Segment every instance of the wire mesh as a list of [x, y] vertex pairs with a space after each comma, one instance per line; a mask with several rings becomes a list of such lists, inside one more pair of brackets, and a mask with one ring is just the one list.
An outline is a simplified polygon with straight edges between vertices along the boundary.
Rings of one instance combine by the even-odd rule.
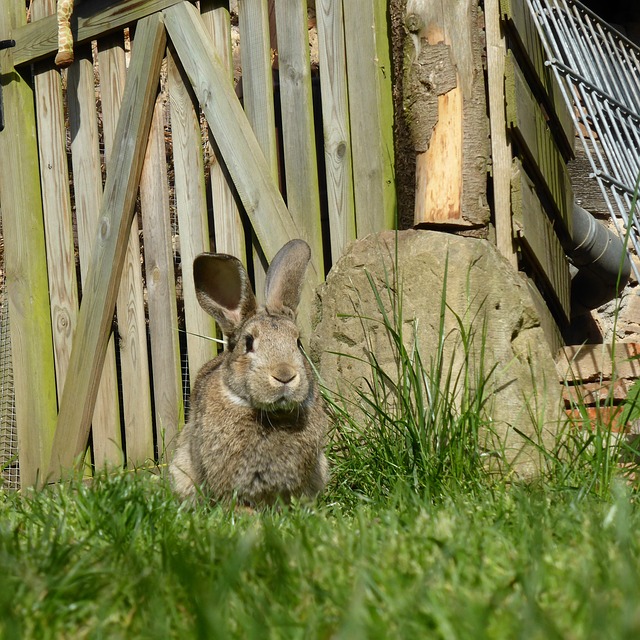
[[[547, 58], [546, 64], [551, 66], [555, 73], [592, 169], [590, 176], [599, 184], [616, 230], [622, 239], [631, 243], [636, 255], [640, 255], [640, 220], [634, 203], [640, 177], [640, 49], [577, 0], [527, 0], [544, 46]], [[632, 261], [635, 277], [640, 280], [637, 264]]]
[[17, 429], [15, 415], [15, 401], [9, 325], [8, 303], [5, 288], [3, 253], [0, 259], [0, 469], [1, 487], [11, 489], [18, 489], [20, 485], [18, 454]]

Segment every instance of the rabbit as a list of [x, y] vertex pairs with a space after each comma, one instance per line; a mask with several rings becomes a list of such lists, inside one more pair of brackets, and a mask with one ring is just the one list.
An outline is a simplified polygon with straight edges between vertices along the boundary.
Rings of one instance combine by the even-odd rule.
[[201, 254], [194, 260], [194, 280], [199, 303], [218, 323], [227, 341], [224, 352], [204, 365], [199, 372], [193, 387], [189, 420], [180, 434], [169, 472], [173, 489], [182, 500], [189, 500], [203, 494], [213, 502], [231, 502], [251, 508], [289, 502], [293, 498], [313, 498], [322, 491], [327, 482], [328, 466], [324, 451], [328, 421], [312, 369], [302, 350], [295, 314], [311, 252], [307, 243], [298, 239], [286, 243], [276, 255], [267, 273], [265, 287], [266, 306], [259, 309], [244, 266], [237, 258], [224, 254]]

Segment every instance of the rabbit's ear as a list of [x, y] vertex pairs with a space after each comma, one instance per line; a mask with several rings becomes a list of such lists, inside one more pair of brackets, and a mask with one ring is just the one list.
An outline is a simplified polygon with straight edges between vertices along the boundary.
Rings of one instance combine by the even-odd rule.
[[281, 248], [274, 258], [267, 272], [265, 291], [266, 306], [267, 310], [273, 313], [290, 313], [295, 314], [300, 299], [305, 272], [311, 256], [311, 251], [309, 245], [304, 240], [296, 239], [290, 241]]
[[214, 317], [225, 335], [231, 336], [244, 320], [256, 312], [256, 300], [244, 267], [238, 259], [230, 255], [203, 253], [196, 257], [193, 268], [195, 288], [199, 303], [208, 313]]

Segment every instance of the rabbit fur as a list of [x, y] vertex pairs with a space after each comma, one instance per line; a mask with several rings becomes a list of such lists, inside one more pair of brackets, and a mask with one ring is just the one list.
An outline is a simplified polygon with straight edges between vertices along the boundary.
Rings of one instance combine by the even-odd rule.
[[180, 435], [170, 470], [171, 483], [176, 493], [184, 500], [203, 495], [215, 502], [235, 500], [240, 504], [252, 507], [272, 504], [279, 500], [286, 503], [297, 497], [313, 497], [323, 490], [327, 480], [327, 462], [323, 451], [327, 432], [327, 418], [312, 370], [302, 351], [295, 316], [310, 255], [309, 245], [301, 240], [291, 240], [277, 253], [267, 273], [265, 307], [259, 309], [244, 267], [237, 258], [223, 254], [202, 254], [194, 260], [194, 279], [199, 303], [217, 321], [227, 340], [225, 351], [202, 367], [196, 379], [191, 396], [190, 417]]

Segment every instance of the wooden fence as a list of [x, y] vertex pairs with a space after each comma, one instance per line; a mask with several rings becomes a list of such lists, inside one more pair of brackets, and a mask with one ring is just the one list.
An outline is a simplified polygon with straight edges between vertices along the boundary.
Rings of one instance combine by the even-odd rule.
[[484, 6], [492, 8], [492, 14], [487, 16], [487, 44], [489, 68], [489, 100], [495, 105], [491, 112], [493, 167], [494, 213], [500, 247], [500, 227], [505, 229], [504, 247], [512, 246], [519, 251], [519, 268], [527, 274], [544, 301], [538, 308], [546, 335], [554, 353], [563, 345], [562, 331], [568, 327], [571, 316], [571, 278], [565, 250], [570, 249], [573, 208], [573, 193], [566, 163], [573, 157], [575, 133], [570, 113], [550, 68], [545, 65], [545, 53], [527, 3], [523, 0], [490, 0]]
[[[21, 481], [24, 486], [60, 478], [87, 460], [94, 468], [144, 465], [169, 453], [184, 419], [185, 385], [214, 353], [214, 324], [196, 302], [191, 270], [195, 255], [212, 249], [244, 258], [260, 292], [267, 263], [283, 243], [293, 237], [304, 237], [312, 247], [313, 258], [305, 297], [308, 313], [313, 289], [352, 238], [394, 225], [392, 114], [386, 1], [316, 0], [321, 108], [315, 103], [309, 50], [307, 6], [303, 0], [238, 0], [242, 104], [232, 82], [231, 19], [227, 2], [201, 0], [198, 7], [182, 0], [86, 0], [77, 6], [72, 23], [76, 44], [74, 64], [64, 73], [55, 68], [56, 29], [54, 0], [33, 0], [28, 23], [23, 0], [3, 0], [0, 16], [0, 40], [15, 39], [16, 46], [0, 52], [5, 128], [0, 134], [0, 195], [10, 316]], [[277, 29], [278, 72], [273, 70], [269, 23], [271, 8]]]

